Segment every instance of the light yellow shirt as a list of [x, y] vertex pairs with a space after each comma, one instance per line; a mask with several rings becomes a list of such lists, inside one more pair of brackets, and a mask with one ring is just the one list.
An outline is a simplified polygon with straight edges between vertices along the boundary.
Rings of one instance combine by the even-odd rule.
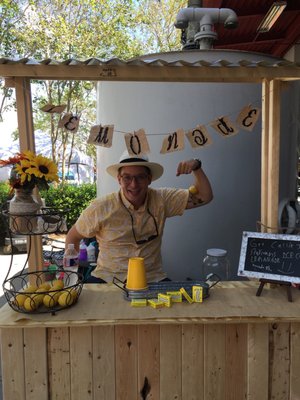
[[[137, 210], [126, 199], [121, 192], [112, 193], [94, 200], [83, 212], [76, 223], [76, 228], [80, 234], [87, 238], [96, 236], [99, 247], [99, 254], [96, 268], [93, 272], [94, 276], [101, 278], [107, 282], [111, 282], [114, 276], [125, 282], [127, 275], [128, 258], [133, 257], [144, 257], [146, 273], [148, 282], [160, 281], [167, 276], [162, 269], [161, 244], [163, 231], [166, 218], [183, 214], [187, 204], [189, 194], [188, 190], [167, 188], [153, 189], [149, 187], [146, 203]], [[133, 234], [130, 213], [133, 219], [133, 226], [137, 241], [147, 239], [156, 233], [155, 223], [149, 213], [148, 208], [156, 221], [159, 234], [156, 239], [140, 245], [136, 244]]]

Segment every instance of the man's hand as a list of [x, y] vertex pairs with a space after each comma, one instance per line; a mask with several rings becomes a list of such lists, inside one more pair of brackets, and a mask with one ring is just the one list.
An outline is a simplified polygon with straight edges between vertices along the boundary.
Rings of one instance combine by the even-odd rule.
[[183, 174], [190, 174], [198, 167], [199, 163], [199, 161], [194, 159], [190, 159], [192, 160], [183, 161], [178, 164], [177, 169], [176, 176], [179, 176]]
[[194, 184], [189, 192], [189, 196], [186, 208], [187, 209], [195, 208], [208, 203], [213, 199], [213, 195], [210, 183], [207, 177], [201, 167], [202, 165], [201, 161], [196, 159], [190, 159], [192, 160], [181, 161], [178, 165], [177, 169], [176, 176], [179, 176], [183, 174], [191, 174], [193, 171], [194, 179]]

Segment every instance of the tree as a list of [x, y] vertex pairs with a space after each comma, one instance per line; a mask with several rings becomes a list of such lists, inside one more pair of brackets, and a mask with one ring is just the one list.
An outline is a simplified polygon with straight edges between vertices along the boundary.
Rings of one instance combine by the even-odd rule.
[[[8, 54], [17, 54], [21, 57], [34, 58], [38, 60], [48, 59], [57, 60], [64, 60], [72, 58], [85, 60], [92, 57], [108, 59], [114, 56], [124, 58], [138, 55], [141, 48], [129, 29], [133, 26], [133, 1], [111, 0], [113, 1], [99, 0], [73, 1], [55, 0], [49, 2], [45, 0], [34, 0], [24, 8], [14, 8], [14, 12], [19, 12], [20, 18], [15, 18], [18, 22], [13, 25], [11, 23], [9, 34], [11, 43]], [[86, 142], [90, 124], [95, 122], [95, 113], [96, 107], [94, 86], [93, 82], [68, 81], [37, 81], [34, 86], [33, 94], [34, 116], [35, 129], [40, 129], [51, 138], [53, 161], [66, 163], [66, 145], [74, 146], [94, 156], [96, 151], [93, 146], [87, 146]], [[41, 106], [49, 103], [54, 104], [66, 104], [66, 112], [71, 112], [81, 116], [80, 129], [79, 134], [74, 134], [58, 127], [57, 114], [46, 114], [40, 111]]]
[[[116, 57], [124, 60], [154, 51], [168, 51], [180, 48], [180, 38], [174, 27], [175, 17], [180, 8], [184, 6], [185, 0], [109, 0], [39, 0], [4, 0], [0, 22], [2, 29], [1, 53], [7, 57], [32, 58], [39, 60], [50, 59], [60, 61], [71, 59], [84, 60], [91, 58], [108, 59]], [[83, 81], [34, 81], [33, 93], [34, 124], [36, 129], [41, 130], [51, 138], [53, 160], [63, 164], [63, 178], [67, 146], [75, 147], [95, 157], [95, 148], [86, 144], [90, 126], [95, 124], [96, 114], [95, 83]], [[60, 116], [40, 111], [45, 104], [66, 104], [66, 111], [80, 116], [80, 127], [77, 135], [57, 127]], [[5, 95], [11, 95], [10, 91]]]
[[[16, 56], [13, 52], [13, 44], [15, 41], [15, 37], [13, 33], [14, 26], [20, 22], [24, 16], [24, 13], [29, 5], [30, 1], [6, 0], [2, 0], [0, 6], [0, 53], [5, 57], [10, 57], [12, 58]], [[9, 102], [6, 106], [5, 100], [12, 97], [13, 91], [12, 89], [1, 86], [1, 91], [3, 95], [1, 100], [0, 107], [0, 121], [2, 121], [2, 116], [3, 112], [10, 109], [14, 106], [13, 102]], [[1, 78], [0, 81], [1, 84]]]
[[187, 4], [187, 0], [145, 0], [139, 2], [138, 13], [138, 17], [140, 20], [141, 37], [142, 36], [146, 47], [149, 53], [154, 52], [167, 52], [181, 49], [180, 41], [180, 37], [181, 33], [174, 25], [177, 14], [181, 8], [185, 8]]

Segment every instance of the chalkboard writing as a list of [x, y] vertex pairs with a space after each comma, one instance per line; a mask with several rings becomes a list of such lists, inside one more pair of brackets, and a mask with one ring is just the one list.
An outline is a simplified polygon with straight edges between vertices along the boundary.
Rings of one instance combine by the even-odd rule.
[[248, 232], [243, 232], [242, 242], [238, 272], [238, 276], [244, 276], [263, 279], [267, 279], [288, 282], [300, 283], [300, 236], [293, 235], [275, 234]]

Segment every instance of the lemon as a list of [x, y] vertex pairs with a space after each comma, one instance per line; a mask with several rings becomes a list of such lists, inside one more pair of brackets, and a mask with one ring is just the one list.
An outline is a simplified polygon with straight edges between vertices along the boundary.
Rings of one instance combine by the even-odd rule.
[[61, 307], [62, 305], [62, 307], [71, 305], [73, 302], [73, 298], [70, 292], [68, 291], [63, 291], [59, 297], [58, 302]]
[[52, 283], [52, 288], [61, 289], [65, 288], [64, 287], [64, 283], [63, 280], [57, 279], [56, 281], [55, 279]]
[[31, 285], [29, 286], [22, 291], [25, 293], [32, 293], [37, 292], [35, 291], [39, 288], [35, 285]]
[[45, 282], [39, 286], [38, 289], [44, 289], [44, 291], [46, 291], [50, 289], [51, 287], [51, 285], [47, 282]]
[[76, 289], [72, 288], [74, 289], [71, 289], [70, 292], [74, 303], [76, 301], [78, 297], [78, 293]]
[[60, 297], [60, 292], [54, 292], [54, 291], [50, 293], [45, 295], [43, 299], [43, 304], [48, 308], [53, 308], [57, 303], [59, 295]]
[[36, 304], [36, 308], [38, 308], [43, 302], [44, 295], [40, 294], [41, 295], [32, 295], [31, 298]]
[[34, 299], [30, 298], [32, 297], [27, 297], [27, 298], [24, 303], [24, 306], [25, 310], [29, 311], [33, 311], [37, 309], [38, 306]]
[[[38, 288], [35, 293], [31, 295], [31, 299], [36, 303], [37, 307], [43, 303], [43, 299], [45, 295], [45, 289], [43, 288]], [[42, 294], [39, 294], [40, 293]]]
[[40, 287], [33, 293], [35, 294], [40, 293], [44, 293], [44, 295], [47, 291], [48, 290], [42, 287]]
[[29, 297], [24, 294], [18, 294], [15, 298], [13, 302], [14, 302], [15, 305], [19, 307], [23, 307], [24, 305], [25, 300]]
[[198, 189], [193, 185], [189, 187], [189, 192], [192, 194], [197, 194], [198, 193]]

